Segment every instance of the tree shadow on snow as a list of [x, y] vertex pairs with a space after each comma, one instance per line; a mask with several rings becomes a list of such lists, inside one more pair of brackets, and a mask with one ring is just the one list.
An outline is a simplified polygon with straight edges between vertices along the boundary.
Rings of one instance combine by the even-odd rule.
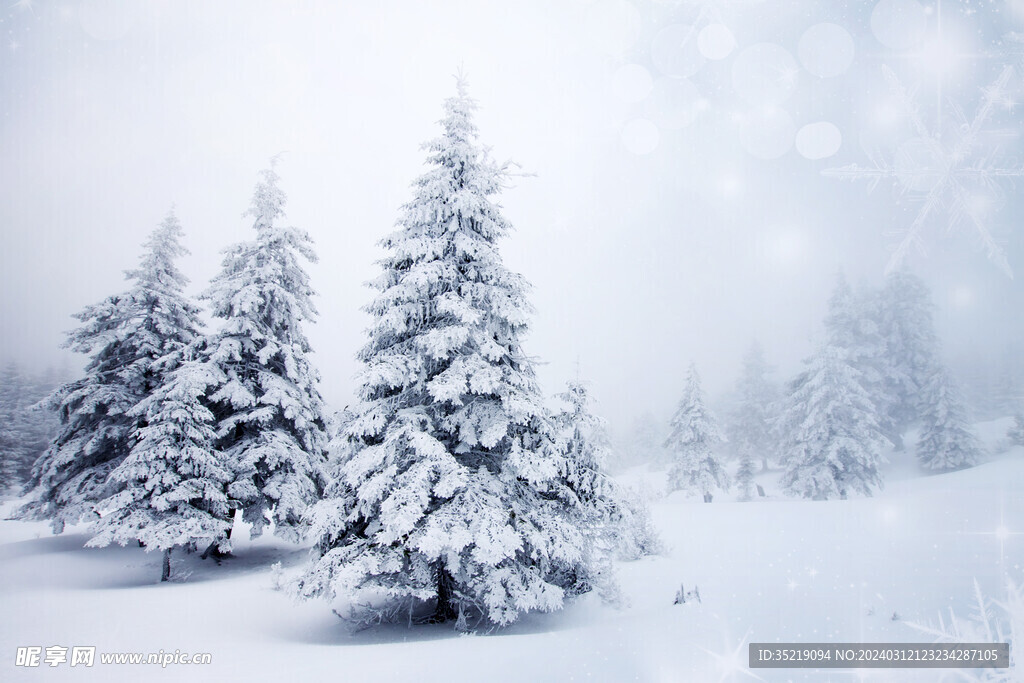
[[85, 544], [91, 536], [83, 533], [75, 534], [66, 534], [62, 534], [36, 538], [8, 543], [0, 545], [0, 561], [5, 561], [32, 556], [71, 552], [82, 550]]
[[250, 574], [269, 573], [271, 566], [278, 562], [285, 568], [305, 562], [309, 548], [273, 542], [244, 546], [219, 561], [201, 558], [201, 552], [188, 553], [178, 548], [172, 554], [172, 574], [170, 583], [160, 582], [162, 552], [130, 545], [125, 547], [114, 545], [103, 548], [84, 547], [92, 535], [85, 533], [65, 533], [0, 545], [0, 562], [27, 561], [47, 555], [64, 554], [60, 559], [37, 559], [29, 572], [20, 572], [18, 583], [24, 588], [125, 589], [148, 587], [160, 588], [233, 579]]
[[487, 637], [507, 637], [543, 634], [584, 628], [593, 623], [592, 611], [600, 608], [596, 597], [586, 596], [558, 611], [551, 613], [529, 613], [522, 616], [514, 624], [499, 628], [481, 624], [474, 628], [471, 619], [469, 635], [456, 631], [454, 622], [435, 624], [384, 623], [366, 627], [360, 627], [345, 619], [331, 613], [326, 603], [320, 602], [324, 609], [323, 616], [282, 630], [280, 634], [284, 640], [297, 643], [316, 645], [359, 646], [427, 642], [470, 636]]

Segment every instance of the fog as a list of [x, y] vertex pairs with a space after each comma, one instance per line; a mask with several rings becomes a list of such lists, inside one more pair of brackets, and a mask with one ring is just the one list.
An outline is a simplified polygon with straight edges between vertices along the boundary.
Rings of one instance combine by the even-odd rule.
[[[552, 394], [578, 371], [591, 382], [601, 410], [619, 429], [644, 412], [667, 416], [678, 397], [687, 365], [695, 361], [712, 395], [732, 387], [745, 349], [757, 338], [781, 378], [794, 371], [819, 337], [826, 300], [839, 272], [853, 283], [880, 284], [900, 236], [913, 224], [935, 179], [914, 169], [936, 165], [911, 143], [922, 136], [885, 77], [886, 68], [906, 87], [924, 124], [948, 144], [969, 129], [989, 85], [1015, 66], [962, 165], [971, 201], [967, 218], [948, 192], [923, 222], [921, 245], [906, 261], [931, 286], [945, 355], [960, 366], [991, 361], [1024, 340], [1023, 142], [1024, 58], [1011, 33], [1024, 32], [1024, 2], [968, 3], [762, 1], [444, 1], [373, 3], [169, 2], [60, 3], [21, 0], [0, 14], [0, 228], [3, 240], [0, 357], [36, 368], [65, 365], [76, 373], [84, 359], [59, 348], [75, 311], [125, 287], [123, 271], [136, 265], [142, 240], [174, 205], [192, 254], [180, 263], [198, 294], [218, 269], [221, 249], [252, 234], [245, 211], [259, 170], [277, 153], [289, 222], [310, 232], [321, 260], [310, 268], [321, 318], [309, 331], [325, 397], [337, 409], [352, 401], [370, 291], [362, 284], [377, 274], [378, 240], [390, 230], [424, 163], [420, 144], [436, 134], [443, 99], [454, 93], [453, 74], [462, 68], [480, 108], [477, 123], [495, 158], [515, 160], [519, 173], [500, 199], [516, 231], [501, 245], [506, 262], [530, 281], [536, 314], [525, 349], [538, 360], [543, 389]], [[877, 183], [844, 181], [822, 171], [877, 160], [898, 169]], [[1013, 275], [985, 252], [979, 234], [996, 238]], [[822, 23], [840, 26], [842, 33], [807, 32]], [[699, 43], [678, 26], [694, 26]]]

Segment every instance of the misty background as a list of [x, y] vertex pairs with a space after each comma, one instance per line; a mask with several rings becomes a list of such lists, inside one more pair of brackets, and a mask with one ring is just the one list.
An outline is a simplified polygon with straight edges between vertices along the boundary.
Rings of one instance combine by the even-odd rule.
[[[896, 241], [920, 212], [934, 160], [920, 155], [909, 113], [895, 100], [886, 68], [906, 87], [935, 137], [951, 141], [969, 127], [989, 86], [1010, 66], [1013, 71], [962, 168], [975, 169], [971, 210], [1002, 245], [1012, 275], [987, 256], [948, 204], [928, 216], [922, 246], [906, 263], [931, 286], [944, 355], [973, 395], [1024, 362], [1024, 199], [1021, 170], [1024, 90], [1024, 1], [834, 2], [752, 0], [319, 3], [249, 2], [56, 2], [21, 0], [0, 9], [0, 330], [0, 361], [78, 373], [85, 360], [59, 348], [74, 312], [125, 287], [123, 271], [137, 265], [140, 243], [174, 205], [192, 254], [180, 263], [197, 294], [218, 270], [222, 248], [253, 235], [244, 217], [259, 170], [277, 153], [289, 222], [310, 232], [321, 260], [310, 268], [321, 319], [308, 329], [327, 402], [336, 410], [353, 401], [370, 291], [362, 285], [377, 274], [378, 240], [390, 231], [424, 164], [420, 144], [437, 134], [442, 101], [454, 92], [453, 73], [463, 68], [480, 109], [476, 123], [497, 160], [513, 159], [522, 173], [500, 198], [516, 231], [501, 245], [506, 263], [533, 283], [534, 322], [527, 343], [546, 393], [555, 393], [580, 369], [615, 430], [648, 413], [668, 419], [692, 359], [712, 396], [726, 393], [736, 381], [742, 355], [756, 338], [784, 380], [813, 348], [831, 288], [841, 271], [854, 284], [880, 285]], [[877, 183], [847, 182], [821, 172], [880, 159], [899, 170]]]

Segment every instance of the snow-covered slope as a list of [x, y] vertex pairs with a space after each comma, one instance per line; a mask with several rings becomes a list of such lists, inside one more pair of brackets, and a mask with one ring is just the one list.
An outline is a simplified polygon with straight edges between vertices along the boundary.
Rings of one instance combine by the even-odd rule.
[[[306, 551], [269, 537], [237, 543], [234, 557], [217, 566], [196, 556], [176, 557], [174, 569], [180, 580], [160, 585], [160, 555], [133, 548], [85, 549], [85, 531], [76, 527], [54, 538], [43, 524], [0, 521], [0, 680], [134, 681], [138, 680], [531, 681], [699, 681], [744, 680], [748, 641], [838, 641], [928, 642], [935, 639], [909, 625], [936, 623], [940, 614], [972, 615], [975, 578], [985, 596], [1002, 599], [1006, 575], [1020, 583], [1024, 570], [1024, 452], [1018, 446], [977, 467], [949, 474], [918, 477], [909, 454], [891, 454], [885, 490], [878, 497], [825, 502], [790, 501], [773, 492], [775, 473], [761, 477], [770, 497], [743, 504], [725, 496], [708, 505], [677, 493], [652, 503], [654, 518], [669, 548], [667, 555], [618, 566], [625, 605], [617, 609], [589, 596], [557, 614], [528, 616], [510, 628], [487, 635], [457, 635], [449, 626], [389, 627], [352, 633], [324, 602], [295, 603], [273, 587], [276, 561], [290, 575], [305, 561]], [[98, 652], [167, 652], [212, 653], [210, 665], [106, 665], [26, 668], [14, 666], [18, 646], [95, 645]], [[866, 670], [866, 680], [939, 681], [938, 671]], [[752, 672], [766, 680], [829, 680], [826, 672], [763, 669]], [[1004, 449], [1005, 420], [978, 426], [992, 453]], [[635, 469], [621, 477], [632, 485], [647, 478], [651, 490], [662, 490], [656, 474]], [[698, 587], [703, 602], [672, 605], [679, 586]], [[849, 680], [849, 675], [832, 671], [830, 680]]]

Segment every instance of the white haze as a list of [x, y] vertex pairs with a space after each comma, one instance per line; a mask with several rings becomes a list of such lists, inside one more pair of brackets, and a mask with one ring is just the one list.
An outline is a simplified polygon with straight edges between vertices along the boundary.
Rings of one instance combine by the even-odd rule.
[[[436, 134], [442, 100], [454, 91], [453, 73], [462, 68], [480, 105], [478, 127], [497, 158], [517, 161], [523, 173], [501, 198], [516, 231], [502, 246], [506, 262], [532, 282], [536, 314], [526, 350], [539, 359], [543, 389], [552, 394], [580, 367], [606, 414], [620, 427], [647, 410], [665, 416], [679, 396], [688, 363], [695, 360], [712, 395], [732, 387], [742, 354], [756, 337], [782, 376], [795, 369], [818, 335], [828, 293], [840, 270], [853, 282], [880, 283], [891, 250], [887, 231], [907, 225], [917, 210], [884, 183], [875, 190], [821, 176], [821, 169], [867, 160], [861, 146], [870, 112], [884, 104], [885, 86], [878, 69], [893, 56], [871, 41], [866, 3], [774, 2], [422, 2], [367, 3], [177, 2], [116, 3], [107, 0], [79, 4], [37, 3], [3, 8], [0, 53], [0, 287], [0, 356], [37, 368], [66, 364], [75, 372], [83, 360], [58, 348], [76, 310], [124, 287], [123, 271], [136, 265], [140, 242], [174, 204], [192, 254], [181, 264], [197, 293], [218, 269], [220, 249], [251, 234], [242, 216], [259, 172], [277, 152], [290, 222], [311, 232], [321, 260], [311, 269], [321, 321], [310, 331], [326, 399], [338, 409], [352, 400], [369, 292], [362, 284], [376, 274], [377, 240], [389, 231], [423, 164], [419, 144]], [[731, 59], [707, 64], [693, 80], [713, 104], [682, 130], [662, 130], [653, 152], [634, 155], [622, 142], [623, 126], [648, 112], [617, 97], [615, 74], [624, 64], [649, 64], [651, 42], [663, 26], [693, 18], [704, 4], [727, 15], [740, 46], [773, 41], [795, 53], [802, 29], [826, 21], [842, 24], [856, 39], [855, 61], [846, 75], [824, 79], [802, 70], [788, 109], [797, 124], [830, 120], [844, 133], [838, 155], [815, 162], [792, 151], [770, 162], [751, 157], [737, 136], [735, 123], [745, 108], [729, 91]], [[1020, 190], [1009, 185], [992, 220], [1004, 239], [1016, 280], [997, 270], [968, 238], [944, 235], [940, 219], [928, 254], [911, 261], [932, 287], [946, 355], [961, 359], [993, 357], [1024, 337], [1024, 247]], [[964, 99], [968, 115], [997, 65], [979, 58], [944, 82], [944, 97]], [[978, 46], [1007, 31], [1024, 31], [1023, 14], [1006, 12], [962, 21]], [[1020, 111], [1001, 114], [1004, 126], [1020, 133]]]

